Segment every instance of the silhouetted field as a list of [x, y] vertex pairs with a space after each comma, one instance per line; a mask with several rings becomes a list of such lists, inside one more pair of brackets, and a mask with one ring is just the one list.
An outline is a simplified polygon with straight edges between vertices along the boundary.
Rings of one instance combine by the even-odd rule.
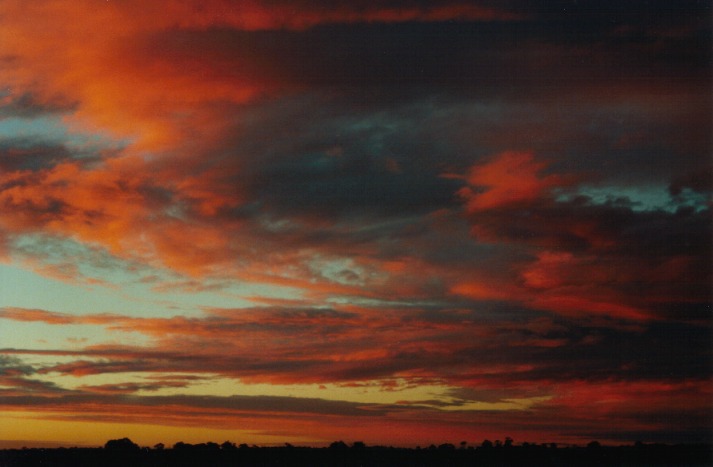
[[463, 443], [458, 447], [451, 444], [413, 449], [373, 446], [358, 442], [350, 446], [342, 442], [336, 442], [326, 448], [295, 447], [290, 445], [279, 447], [238, 446], [228, 442], [219, 445], [215, 443], [192, 444], [178, 443], [169, 449], [157, 444], [154, 448], [142, 448], [125, 438], [107, 442], [104, 448], [9, 449], [0, 451], [0, 467], [29, 466], [63, 467], [68, 466], [128, 466], [132, 467], [153, 466], [416, 466], [497, 466], [520, 465], [561, 466], [581, 465], [588, 466], [612, 465], [623, 466], [708, 466], [713, 465], [713, 446], [706, 444], [687, 445], [637, 444], [629, 446], [602, 446], [594, 442], [585, 447], [558, 447], [553, 444], [494, 444], [487, 442], [477, 447], [470, 447]]

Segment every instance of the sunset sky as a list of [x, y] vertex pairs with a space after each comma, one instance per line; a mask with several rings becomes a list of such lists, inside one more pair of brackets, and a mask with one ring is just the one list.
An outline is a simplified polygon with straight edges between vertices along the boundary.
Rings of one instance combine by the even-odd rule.
[[514, 438], [516, 442], [605, 443], [710, 441], [713, 436], [711, 150], [712, 101], [711, 3], [704, 0], [409, 0], [320, 2], [307, 0], [0, 0], [0, 447], [100, 445], [126, 435], [140, 445], [231, 441], [252, 444], [326, 445], [335, 440], [405, 446]]

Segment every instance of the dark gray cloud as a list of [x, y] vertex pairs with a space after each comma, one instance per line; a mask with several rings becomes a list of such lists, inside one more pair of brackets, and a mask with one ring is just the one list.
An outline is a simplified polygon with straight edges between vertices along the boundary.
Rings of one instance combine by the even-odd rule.
[[31, 144], [27, 141], [11, 141], [5, 140], [0, 142], [0, 168], [4, 171], [33, 170], [38, 170], [51, 167], [61, 161], [66, 160], [71, 158], [71, 154], [66, 148], [59, 146], [59, 147], [36, 145]]
[[65, 102], [58, 98], [52, 99], [40, 99], [28, 92], [18, 95], [13, 94], [12, 90], [8, 90], [6, 95], [0, 91], [0, 120], [10, 117], [25, 118], [41, 117], [49, 115], [68, 113], [76, 108], [76, 104]]

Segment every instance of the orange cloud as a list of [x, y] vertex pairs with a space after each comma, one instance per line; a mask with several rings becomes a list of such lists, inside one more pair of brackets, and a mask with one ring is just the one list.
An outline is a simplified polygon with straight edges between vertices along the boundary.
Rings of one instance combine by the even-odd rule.
[[517, 298], [520, 294], [516, 287], [508, 283], [498, 283], [488, 280], [475, 280], [477, 281], [460, 282], [453, 285], [449, 291], [454, 294], [466, 297], [475, 300], [512, 300]]
[[[62, 103], [64, 123], [79, 132], [107, 132], [117, 149], [100, 154], [101, 159], [87, 163], [69, 160], [38, 171], [18, 171], [1, 174], [0, 204], [4, 213], [0, 224], [10, 237], [37, 231], [106, 248], [114, 256], [199, 277], [229, 270], [239, 279], [301, 290], [315, 299], [336, 295], [376, 296], [366, 284], [347, 284], [313, 273], [303, 264], [311, 250], [286, 259], [284, 252], [267, 258], [256, 250], [271, 251], [274, 245], [245, 231], [234, 212], [248, 204], [250, 154], [224, 155], [226, 140], [240, 137], [242, 106], [301, 88], [305, 78], [290, 76], [278, 57], [262, 56], [240, 41], [240, 36], [222, 37], [220, 31], [299, 30], [326, 23], [474, 20], [517, 20], [512, 13], [462, 2], [425, 6], [407, 2], [401, 7], [385, 7], [368, 4], [345, 4], [332, 8], [316, 8], [308, 2], [230, 2], [222, 0], [150, 3], [132, 1], [96, 3], [85, 0], [73, 2], [54, 0], [31, 5], [15, 0], [4, 0], [0, 37], [5, 55], [13, 57], [0, 70], [0, 81], [8, 84], [16, 96], [30, 94], [38, 105]], [[423, 295], [423, 281], [410, 274], [410, 280], [368, 285], [403, 295]], [[289, 262], [298, 269], [290, 275], [282, 266]], [[195, 31], [209, 36], [193, 40]], [[241, 268], [235, 268], [235, 258], [241, 258]], [[45, 274], [56, 273], [44, 267]]]
[[[192, 133], [198, 138], [210, 140], [223, 130], [211, 102], [243, 103], [280, 88], [282, 84], [272, 76], [255, 76], [249, 71], [255, 63], [224, 63], [220, 56], [208, 57], [204, 52], [194, 54], [190, 43], [185, 43], [182, 56], [166, 54], [152, 46], [154, 34], [182, 30], [205, 30], [211, 28], [230, 28], [247, 31], [278, 29], [302, 30], [319, 24], [381, 21], [472, 20], [517, 19], [516, 15], [499, 10], [460, 3], [423, 7], [386, 8], [370, 5], [344, 5], [334, 8], [317, 8], [307, 3], [244, 1], [236, 3], [224, 0], [167, 2], [156, 4], [134, 1], [96, 3], [88, 0], [53, 0], [31, 5], [18, 0], [4, 0], [0, 37], [5, 55], [13, 58], [0, 72], [0, 79], [18, 93], [29, 91], [41, 102], [62, 101], [77, 106], [72, 120], [78, 125], [111, 131], [119, 138], [136, 138], [135, 148], [161, 151], [177, 143], [186, 144], [186, 135]], [[263, 59], [252, 56], [253, 62]]]
[[498, 155], [487, 162], [472, 167], [465, 179], [470, 186], [462, 189], [459, 193], [465, 200], [468, 211], [472, 213], [480, 211], [531, 202], [546, 194], [548, 189], [562, 184], [563, 180], [560, 176], [554, 175], [539, 176], [540, 172], [546, 167], [545, 163], [536, 161], [532, 153], [526, 152], [505, 152]]
[[43, 322], [49, 324], [70, 324], [74, 323], [76, 319], [75, 316], [58, 313], [54, 313], [43, 310], [35, 309], [27, 309], [6, 307], [4, 308], [0, 308], [0, 318], [26, 322]]
[[114, 253], [123, 256], [141, 256], [143, 248], [136, 240], [138, 234], [146, 230], [145, 220], [152, 216], [150, 209], [160, 207], [144, 189], [148, 189], [146, 174], [142, 169], [143, 165], [133, 158], [108, 159], [101, 168], [86, 170], [77, 163], [69, 162], [38, 172], [19, 172], [0, 175], [0, 180], [11, 185], [0, 193], [0, 204], [5, 214], [0, 221], [8, 232], [19, 233], [36, 230], [102, 245]]

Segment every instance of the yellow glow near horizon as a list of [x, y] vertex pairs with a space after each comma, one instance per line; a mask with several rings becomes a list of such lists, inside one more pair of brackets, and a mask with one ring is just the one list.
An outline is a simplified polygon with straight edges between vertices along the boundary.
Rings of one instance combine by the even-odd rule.
[[263, 445], [282, 444], [286, 442], [297, 443], [314, 443], [322, 441], [304, 437], [273, 436], [247, 430], [183, 426], [174, 426], [140, 423], [118, 423], [93, 421], [55, 420], [51, 418], [62, 414], [23, 412], [0, 412], [0, 448], [9, 447], [52, 445], [90, 447], [103, 446], [107, 440], [127, 437], [141, 446], [153, 446], [158, 443], [162, 443], [169, 447], [179, 441], [196, 444], [210, 441], [219, 443], [228, 440], [232, 442]]
[[[384, 385], [385, 381], [369, 381], [354, 385], [326, 384], [278, 384], [258, 383], [246, 384], [237, 379], [228, 378], [213, 374], [185, 374], [179, 373], [165, 374], [117, 373], [115, 374], [89, 375], [80, 377], [43, 375], [37, 378], [54, 383], [64, 388], [76, 390], [84, 386], [117, 385], [135, 383], [144, 384], [156, 382], [160, 379], [170, 380], [188, 376], [198, 376], [206, 378], [193, 381], [186, 381], [187, 387], [166, 387], [155, 390], [139, 390], [132, 394], [143, 397], [180, 395], [224, 397], [237, 396], [257, 396], [310, 398], [366, 404], [396, 404], [405, 403], [430, 407], [446, 411], [486, 410], [491, 411], [525, 410], [539, 403], [549, 400], [552, 396], [539, 396], [523, 398], [510, 398], [497, 401], [465, 401], [452, 396], [453, 387], [443, 384], [411, 384], [405, 379], [389, 380], [390, 385]], [[440, 402], [435, 405], [432, 401]]]

